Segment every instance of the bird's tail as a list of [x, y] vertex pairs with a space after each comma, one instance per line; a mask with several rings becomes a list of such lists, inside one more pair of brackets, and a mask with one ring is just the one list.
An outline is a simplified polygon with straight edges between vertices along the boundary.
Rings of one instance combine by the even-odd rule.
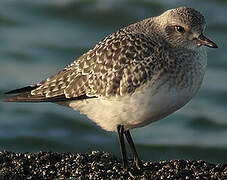
[[8, 97], [6, 97], [2, 100], [5, 102], [55, 102], [53, 103], [64, 101], [77, 100], [81, 100], [93, 98], [97, 98], [95, 97], [90, 97], [85, 94], [77, 97], [71, 98], [66, 98], [65, 94], [63, 94], [51, 97], [47, 97], [44, 95], [32, 95], [31, 92], [32, 90], [38, 88], [36, 87], [40, 87], [36, 85], [34, 86], [29, 86], [18, 89], [13, 90], [5, 93], [6, 94], [15, 94]]
[[39, 86], [35, 85], [33, 86], [29, 86], [18, 89], [13, 90], [5, 93], [6, 94], [16, 94], [8, 97], [6, 97], [2, 100], [5, 102], [47, 102], [48, 97], [47, 99], [45, 96], [38, 95], [40, 96], [35, 95], [35, 96], [31, 94], [31, 92], [32, 90], [37, 88]]
[[46, 102], [45, 98], [41, 96], [33, 96], [28, 92], [26, 93], [20, 93], [20, 94], [7, 97], [6, 97], [2, 100], [5, 102]]

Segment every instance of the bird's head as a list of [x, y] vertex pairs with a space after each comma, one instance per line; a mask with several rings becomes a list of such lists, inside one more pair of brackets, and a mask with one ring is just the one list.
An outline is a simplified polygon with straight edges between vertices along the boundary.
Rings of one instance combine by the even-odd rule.
[[164, 35], [164, 37], [171, 46], [182, 48], [196, 49], [203, 45], [209, 47], [213, 48], [217, 48], [217, 45], [206, 37], [204, 35], [204, 31], [206, 24], [204, 16], [199, 12], [194, 9], [185, 7], [180, 7], [178, 8], [169, 10], [157, 17], [157, 21], [162, 28]]

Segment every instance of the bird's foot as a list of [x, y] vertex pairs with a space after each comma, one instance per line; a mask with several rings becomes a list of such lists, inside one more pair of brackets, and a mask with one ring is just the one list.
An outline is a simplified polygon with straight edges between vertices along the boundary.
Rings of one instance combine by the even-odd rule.
[[134, 164], [138, 170], [141, 170], [143, 168], [143, 164], [141, 160], [137, 158], [135, 159], [134, 160]]
[[136, 179], [143, 174], [143, 166], [144, 168], [142, 161], [138, 160], [134, 160], [132, 163], [131, 167], [130, 165], [129, 168], [128, 167], [127, 171], [131, 178]]

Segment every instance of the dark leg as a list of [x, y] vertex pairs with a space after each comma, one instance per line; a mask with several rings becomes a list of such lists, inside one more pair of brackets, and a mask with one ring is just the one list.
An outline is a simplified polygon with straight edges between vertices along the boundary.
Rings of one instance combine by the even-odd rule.
[[124, 137], [124, 126], [122, 125], [118, 125], [117, 128], [118, 135], [120, 144], [121, 155], [122, 155], [123, 168], [127, 169], [128, 167], [127, 155], [125, 146]]
[[134, 162], [135, 163], [137, 168], [140, 169], [141, 162], [139, 158], [134, 144], [131, 136], [129, 130], [127, 130], [126, 132], [125, 130], [125, 135], [127, 139], [129, 145], [132, 153], [133, 154]]

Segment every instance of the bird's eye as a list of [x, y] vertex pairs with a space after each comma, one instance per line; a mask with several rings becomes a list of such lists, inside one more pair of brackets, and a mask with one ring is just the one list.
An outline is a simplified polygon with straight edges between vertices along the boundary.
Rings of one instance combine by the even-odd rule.
[[183, 33], [185, 32], [185, 29], [181, 26], [175, 26], [175, 30], [178, 32]]

